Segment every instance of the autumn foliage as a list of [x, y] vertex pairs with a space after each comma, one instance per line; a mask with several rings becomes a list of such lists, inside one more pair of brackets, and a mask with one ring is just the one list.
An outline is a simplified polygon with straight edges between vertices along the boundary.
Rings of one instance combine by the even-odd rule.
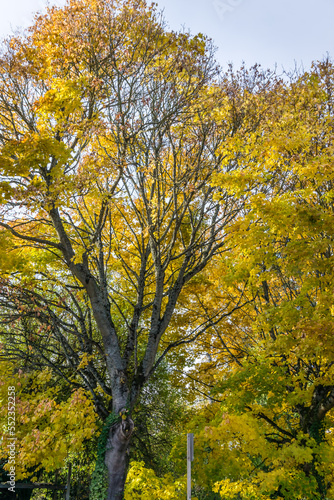
[[[334, 405], [333, 294], [333, 121], [334, 69], [330, 60], [315, 63], [308, 72], [280, 76], [257, 66], [223, 73], [214, 62], [212, 44], [205, 36], [171, 32], [154, 6], [139, 0], [71, 0], [62, 8], [50, 7], [25, 34], [4, 40], [0, 57], [0, 240], [2, 244], [0, 294], [0, 398], [5, 400], [8, 386], [17, 387], [17, 477], [33, 480], [62, 468], [68, 460], [78, 465], [84, 455], [86, 466], [79, 472], [91, 480], [90, 499], [176, 499], [185, 497], [185, 431], [195, 433], [194, 496], [203, 499], [327, 499], [333, 496], [333, 409]], [[6, 425], [6, 407], [0, 411], [1, 424]], [[2, 458], [9, 456], [3, 445]]]

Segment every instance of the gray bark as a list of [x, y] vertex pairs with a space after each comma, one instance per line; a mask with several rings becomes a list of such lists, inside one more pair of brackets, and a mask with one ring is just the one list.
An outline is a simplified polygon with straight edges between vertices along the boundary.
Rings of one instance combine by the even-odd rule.
[[127, 417], [118, 424], [110, 428], [105, 461], [108, 471], [108, 487], [107, 500], [123, 500], [124, 488], [126, 477], [128, 462], [128, 449], [130, 441], [134, 428], [134, 424], [131, 418]]

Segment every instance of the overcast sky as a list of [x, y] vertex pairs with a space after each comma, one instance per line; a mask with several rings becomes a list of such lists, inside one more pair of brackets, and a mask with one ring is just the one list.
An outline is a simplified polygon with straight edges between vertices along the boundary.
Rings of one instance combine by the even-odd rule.
[[[237, 68], [244, 60], [247, 66], [259, 62], [262, 66], [273, 68], [276, 62], [279, 70], [283, 67], [288, 70], [302, 63], [305, 69], [309, 68], [312, 60], [322, 60], [328, 52], [334, 58], [334, 31], [333, 27], [334, 15], [334, 0], [167, 0], [156, 0], [160, 8], [164, 8], [166, 19], [172, 29], [179, 29], [183, 26], [193, 33], [201, 32], [210, 36], [218, 48], [216, 58], [226, 68], [227, 62], [232, 62]], [[47, 1], [42, 0], [1, 0], [0, 35], [4, 37], [17, 27], [26, 27], [31, 23], [32, 13], [43, 9]], [[65, 0], [50, 0], [50, 4], [63, 5]]]

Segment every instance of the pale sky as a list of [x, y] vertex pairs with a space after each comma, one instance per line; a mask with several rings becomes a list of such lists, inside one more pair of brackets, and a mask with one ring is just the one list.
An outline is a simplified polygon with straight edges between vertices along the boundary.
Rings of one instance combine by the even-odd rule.
[[[211, 37], [218, 48], [216, 58], [225, 69], [229, 61], [237, 68], [243, 60], [249, 66], [257, 62], [263, 66], [273, 68], [275, 63], [280, 71], [283, 67], [287, 70], [292, 69], [296, 63], [308, 69], [312, 60], [321, 60], [329, 53], [334, 59], [334, 0], [169, 0], [155, 0], [159, 7], [165, 9], [165, 16], [172, 29], [179, 29], [183, 26], [194, 34], [200, 32], [204, 33]], [[19, 26], [26, 27], [31, 23], [33, 11], [43, 10], [46, 0], [1, 0], [0, 37], [4, 37]], [[50, 4], [63, 5], [65, 0], [50, 0]]]

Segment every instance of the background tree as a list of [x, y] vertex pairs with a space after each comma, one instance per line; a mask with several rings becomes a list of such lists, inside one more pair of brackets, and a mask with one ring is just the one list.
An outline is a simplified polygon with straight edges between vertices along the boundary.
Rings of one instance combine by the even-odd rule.
[[[274, 106], [266, 108], [265, 119], [260, 122], [259, 132], [255, 137], [243, 130], [243, 136], [231, 138], [238, 143], [238, 149], [232, 149], [227, 161], [238, 161], [241, 166], [228, 176], [222, 175], [219, 181], [241, 196], [249, 192], [243, 215], [233, 226], [235, 250], [222, 259], [220, 278], [225, 287], [246, 285], [245, 296], [252, 296], [256, 299], [227, 321], [209, 330], [204, 338], [211, 343], [212, 364], [206, 362], [195, 376], [207, 385], [207, 393], [222, 402], [203, 409], [191, 424], [198, 432], [197, 444], [203, 450], [198, 462], [198, 477], [209, 487], [219, 476], [224, 479], [218, 483], [215, 490], [224, 498], [273, 498], [297, 499], [329, 498], [333, 493], [333, 353], [332, 346], [333, 214], [332, 191], [333, 125], [333, 64], [328, 60], [314, 65], [311, 72], [300, 75], [292, 75], [290, 80], [278, 84], [274, 95], [259, 97]], [[257, 96], [243, 92], [255, 112], [263, 110]], [[214, 382], [218, 376], [222, 382]]]

